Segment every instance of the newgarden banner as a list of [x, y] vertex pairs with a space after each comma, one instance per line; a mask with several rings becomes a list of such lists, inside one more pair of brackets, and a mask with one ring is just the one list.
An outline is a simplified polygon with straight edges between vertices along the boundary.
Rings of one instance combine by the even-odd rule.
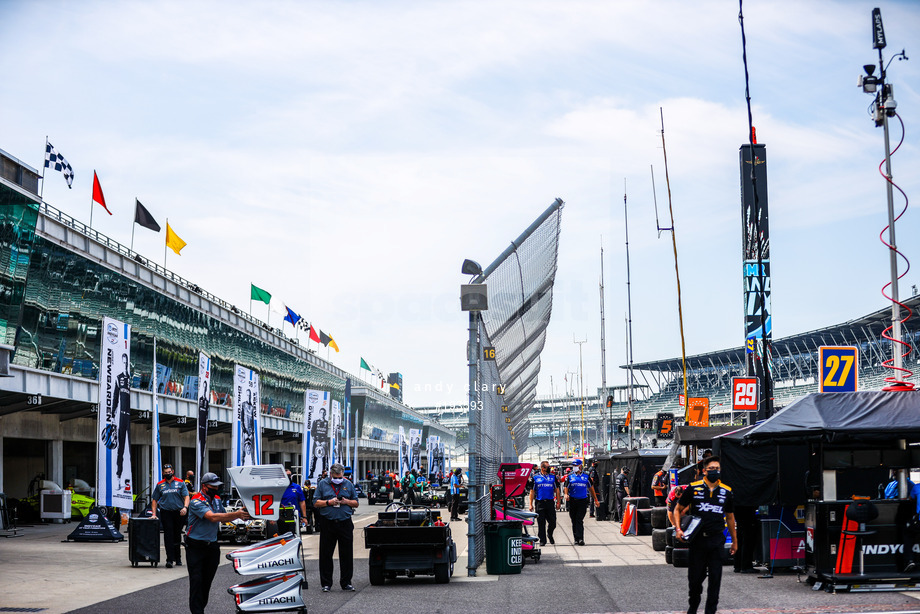
[[134, 486], [131, 472], [130, 431], [131, 414], [130, 399], [131, 373], [130, 368], [130, 326], [122, 322], [106, 317], [103, 321], [100, 363], [97, 457], [97, 504], [124, 509], [132, 509], [133, 505]]

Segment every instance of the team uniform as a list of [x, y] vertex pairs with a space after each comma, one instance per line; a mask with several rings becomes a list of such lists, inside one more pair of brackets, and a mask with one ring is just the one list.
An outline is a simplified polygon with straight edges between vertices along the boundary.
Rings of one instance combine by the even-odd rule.
[[204, 516], [209, 511], [216, 513], [226, 513], [219, 496], [215, 495], [211, 500], [199, 491], [190, 501], [188, 532], [186, 538], [186, 562], [188, 567], [190, 588], [189, 605], [191, 614], [203, 614], [208, 601], [211, 585], [220, 561], [220, 550], [217, 542], [219, 523], [206, 520]]
[[[333, 555], [337, 546], [340, 566], [340, 585], [343, 589], [351, 585], [353, 573], [353, 541], [354, 525], [351, 518], [355, 508], [343, 504], [335, 507], [325, 506], [316, 509], [322, 518], [319, 549], [319, 570], [322, 587], [331, 587], [333, 578]], [[346, 479], [339, 485], [331, 483], [331, 478], [324, 478], [318, 483], [314, 496], [314, 506], [317, 500], [327, 500], [340, 497], [351, 500], [358, 498], [353, 484]]]
[[558, 486], [555, 475], [538, 473], [532, 476], [529, 487], [534, 490], [534, 508], [537, 514], [539, 542], [541, 546], [546, 544], [548, 538], [550, 542], [554, 543], [553, 535], [556, 527], [556, 515], [555, 502]]
[[169, 480], [164, 479], [157, 483], [152, 494], [152, 499], [157, 502], [157, 515], [162, 521], [167, 563], [175, 562], [181, 566], [180, 542], [181, 538], [181, 530], [185, 521], [180, 511], [185, 507], [185, 501], [189, 494], [186, 483], [174, 476]]
[[589, 499], [590, 478], [583, 472], [575, 472], [568, 475], [566, 479], [566, 485], [568, 496], [568, 511], [572, 522], [573, 534], [573, 540], [577, 543], [583, 542], [584, 538], [584, 518], [588, 509]]
[[678, 501], [681, 506], [689, 506], [687, 513], [701, 518], [701, 526], [697, 529], [699, 533], [689, 546], [688, 578], [689, 582], [689, 605], [688, 614], [695, 614], [701, 601], [703, 579], [709, 576], [705, 609], [706, 614], [715, 614], [717, 610], [722, 573], [722, 558], [725, 541], [724, 534], [726, 515], [734, 513], [733, 493], [730, 487], [720, 482], [712, 491], [703, 479], [686, 486]]
[[624, 513], [624, 507], [623, 500], [627, 495], [628, 482], [629, 480], [628, 475], [621, 471], [615, 478], [616, 516], [616, 522], [622, 522]]
[[462, 476], [456, 474], [452, 474], [449, 481], [449, 491], [451, 498], [449, 506], [450, 516], [450, 520], [459, 521], [460, 495], [460, 487], [462, 484]]

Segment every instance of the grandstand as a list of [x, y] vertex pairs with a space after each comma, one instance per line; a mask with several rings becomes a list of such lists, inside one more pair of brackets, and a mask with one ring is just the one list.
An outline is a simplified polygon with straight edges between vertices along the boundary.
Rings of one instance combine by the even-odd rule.
[[[856, 346], [859, 350], [858, 386], [862, 390], [881, 390], [892, 371], [881, 364], [891, 357], [891, 342], [882, 337], [883, 330], [890, 324], [891, 310], [887, 307], [862, 317], [839, 324], [774, 340], [772, 344], [771, 367], [774, 379], [774, 409], [778, 410], [804, 395], [818, 391], [819, 365], [819, 348], [823, 346]], [[687, 357], [688, 394], [693, 397], [707, 397], [710, 401], [710, 422], [716, 425], [742, 422], [742, 415], [731, 411], [731, 378], [745, 374], [745, 348], [737, 347]], [[638, 382], [634, 389], [634, 418], [640, 446], [651, 445], [655, 432], [640, 427], [642, 419], [652, 419], [662, 413], [673, 413], [679, 424], [683, 418], [683, 408], [679, 406], [678, 395], [683, 393], [681, 358], [677, 357], [633, 365]], [[537, 397], [529, 413], [529, 449], [521, 455], [525, 458], [554, 455], [571, 449], [579, 442], [582, 425], [581, 399], [567, 395]], [[608, 418], [614, 448], [626, 447], [627, 435], [617, 432], [625, 421], [628, 405], [624, 386], [608, 387], [607, 392], [615, 397], [608, 417], [604, 391], [600, 389], [584, 400], [585, 438], [595, 450], [604, 448], [604, 418]], [[458, 433], [457, 446], [464, 446], [467, 421], [466, 405], [416, 408], [420, 412], [438, 420]], [[903, 364], [920, 376], [920, 326], [920, 317], [915, 315], [902, 325], [902, 340], [910, 345], [910, 352]], [[920, 297], [916, 294], [903, 302], [916, 314], [920, 308]], [[910, 379], [920, 388], [920, 377]]]

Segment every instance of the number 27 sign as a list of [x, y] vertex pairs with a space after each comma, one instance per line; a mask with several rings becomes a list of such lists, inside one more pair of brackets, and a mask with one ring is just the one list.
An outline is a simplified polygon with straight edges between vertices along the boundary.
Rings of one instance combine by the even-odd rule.
[[757, 411], [759, 400], [759, 379], [756, 377], [732, 377], [732, 411]]
[[855, 392], [858, 387], [858, 351], [857, 347], [841, 346], [821, 346], [819, 350], [820, 378], [819, 392]]

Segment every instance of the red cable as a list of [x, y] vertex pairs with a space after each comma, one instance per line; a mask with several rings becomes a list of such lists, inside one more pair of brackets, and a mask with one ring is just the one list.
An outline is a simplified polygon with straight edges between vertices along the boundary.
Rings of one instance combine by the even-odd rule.
[[[893, 366], [894, 357], [882, 362], [883, 366], [894, 371], [893, 375], [884, 379], [889, 384], [882, 389], [886, 391], [910, 391], [914, 389], [914, 383], [903, 381], [899, 376], [905, 379], [913, 376], [913, 372], [906, 368]], [[894, 219], [893, 223], [898, 221], [906, 211], [909, 201], [905, 192], [887, 176], [883, 169], [886, 160], [884, 158], [879, 166], [879, 172], [890, 185], [899, 191], [904, 198], [904, 206], [899, 214]], [[900, 280], [910, 271], [910, 262], [906, 256], [885, 240], [884, 236], [891, 224], [884, 227], [879, 236], [881, 242], [896, 253], [898, 257], [902, 258], [906, 265], [905, 271], [896, 278]], [[887, 292], [893, 282], [888, 282], [883, 286], [882, 291], [883, 296], [897, 305], [902, 309], [906, 311], [906, 315], [899, 321], [902, 325], [911, 317], [912, 313], [911, 309], [901, 302], [893, 299]], [[888, 334], [893, 328], [893, 324], [882, 331], [882, 337], [906, 348], [901, 357], [906, 358], [910, 353], [910, 345], [899, 339], [894, 338]], [[890, 153], [888, 159], [897, 152], [904, 141], [905, 131], [903, 120], [895, 113], [901, 125], [902, 131], [901, 139], [897, 145]]]

